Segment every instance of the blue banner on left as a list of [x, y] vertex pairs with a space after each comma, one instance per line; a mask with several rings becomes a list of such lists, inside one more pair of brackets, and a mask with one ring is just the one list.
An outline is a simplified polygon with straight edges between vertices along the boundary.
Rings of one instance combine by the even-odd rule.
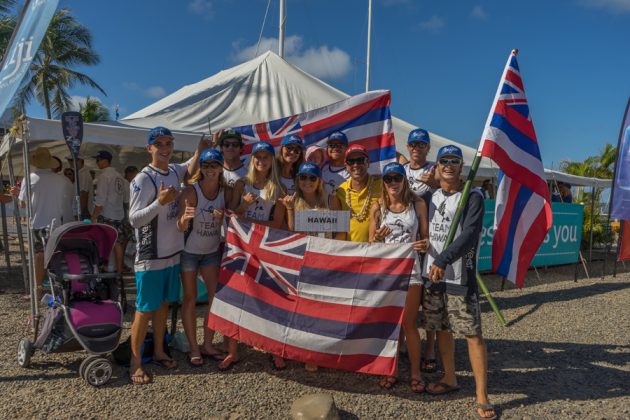
[[49, 24], [56, 10], [59, 0], [31, 0], [25, 5], [26, 9], [15, 30], [11, 45], [8, 46], [6, 55], [0, 73], [0, 116], [2, 116], [10, 104], [24, 77], [28, 70], [46, 32]]

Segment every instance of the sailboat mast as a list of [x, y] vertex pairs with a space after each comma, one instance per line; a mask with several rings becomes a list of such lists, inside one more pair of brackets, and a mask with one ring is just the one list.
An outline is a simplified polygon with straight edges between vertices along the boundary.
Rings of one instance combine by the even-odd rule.
[[280, 7], [279, 20], [279, 53], [278, 51], [280, 57], [284, 58], [284, 49], [285, 31], [285, 27], [284, 29], [285, 23], [285, 0], [279, 0]]
[[368, 18], [367, 41], [367, 48], [366, 69], [365, 92], [369, 91], [370, 71], [371, 49], [371, 36], [372, 14], [372, 0], [368, 0]]

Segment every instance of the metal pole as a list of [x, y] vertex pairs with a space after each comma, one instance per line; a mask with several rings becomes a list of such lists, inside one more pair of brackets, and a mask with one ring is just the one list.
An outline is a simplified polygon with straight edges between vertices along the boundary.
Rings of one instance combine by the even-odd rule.
[[24, 169], [24, 180], [26, 183], [26, 205], [28, 221], [29, 262], [29, 283], [31, 312], [33, 317], [35, 334], [37, 334], [38, 325], [39, 309], [37, 303], [37, 288], [34, 269], [34, 257], [32, 215], [32, 195], [30, 177], [30, 161], [27, 128], [28, 124], [26, 120], [21, 122], [22, 126], [23, 153]]
[[592, 271], [592, 259], [593, 239], [593, 229], [594, 217], [594, 213], [595, 205], [594, 207], [595, 199], [596, 188], [593, 186], [592, 188], [591, 207], [590, 221], [589, 238], [589, 255], [588, 259], [589, 265], [590, 270]]
[[285, 0], [280, 0], [279, 5], [280, 3], [279, 34], [279, 56], [284, 59], [284, 51], [285, 29], [285, 22], [286, 18], [285, 13]]
[[[7, 216], [6, 207], [4, 203], [0, 201], [0, 213], [2, 220], [2, 228], [3, 230], [2, 237], [4, 248], [4, 253], [6, 266], [9, 271], [11, 268], [10, 257], [9, 242], [8, 233]], [[0, 171], [0, 186], [4, 189], [4, 185], [2, 173]]]
[[368, 18], [367, 41], [367, 46], [366, 69], [365, 92], [369, 92], [370, 73], [371, 51], [371, 37], [372, 15], [372, 0], [368, 0]]
[[[19, 249], [21, 261], [23, 281], [25, 293], [29, 293], [30, 290], [29, 285], [29, 280], [27, 258], [24, 248], [24, 238], [22, 229], [21, 218], [19, 207], [19, 199], [14, 197], [13, 200], [13, 213], [17, 231]], [[15, 139], [14, 137], [10, 137], [9, 142], [9, 153], [7, 154], [9, 178], [11, 185], [16, 185], [16, 180], [14, 175], [13, 158], [11, 152], [14, 145]]]

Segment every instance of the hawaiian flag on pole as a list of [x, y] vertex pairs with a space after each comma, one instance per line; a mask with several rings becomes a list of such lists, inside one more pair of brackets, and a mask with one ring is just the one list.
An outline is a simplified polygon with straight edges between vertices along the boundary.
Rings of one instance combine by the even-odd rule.
[[304, 362], [312, 362], [320, 366], [381, 375], [391, 375], [395, 372], [398, 338], [410, 275], [417, 267], [416, 256], [410, 244], [372, 244], [345, 242], [309, 236], [276, 229], [231, 218], [219, 281], [208, 319], [208, 326], [214, 330], [252, 346], [283, 357]]
[[492, 250], [492, 266], [494, 271], [504, 276], [518, 287], [522, 287], [525, 275], [535, 254], [543, 241], [552, 224], [552, 216], [548, 189], [544, 174], [544, 169], [516, 57], [518, 52], [514, 50], [510, 55], [484, 130], [484, 134], [479, 149], [480, 154], [495, 161], [501, 170], [496, 200], [495, 219], [495, 231]]
[[343, 131], [347, 136], [350, 143], [361, 144], [368, 149], [371, 165], [371, 171], [380, 173], [383, 166], [395, 159], [396, 151], [390, 111], [390, 91], [378, 90], [357, 95], [324, 107], [272, 121], [237, 127], [233, 128], [242, 134], [245, 145], [243, 154], [248, 156], [254, 143], [262, 140], [270, 142], [274, 146], [278, 148], [283, 137], [289, 134], [298, 134], [303, 138], [306, 147], [315, 144], [325, 147], [325, 142], [328, 136], [334, 131]]

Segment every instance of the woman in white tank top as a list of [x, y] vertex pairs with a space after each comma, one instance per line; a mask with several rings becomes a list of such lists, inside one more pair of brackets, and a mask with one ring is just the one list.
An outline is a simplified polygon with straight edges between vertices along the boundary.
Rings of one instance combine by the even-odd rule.
[[[370, 215], [370, 226], [369, 230], [370, 242], [401, 243], [413, 243], [414, 250], [421, 252], [426, 252], [428, 245], [428, 214], [425, 202], [421, 198], [415, 202], [406, 177], [405, 168], [399, 163], [393, 162], [386, 165], [383, 170], [383, 191], [381, 201], [373, 205]], [[402, 330], [406, 340], [411, 368], [411, 377], [410, 384], [412, 392], [421, 393], [425, 391], [425, 385], [421, 377], [420, 368], [421, 346], [419, 333], [416, 327], [416, 316], [419, 310], [421, 301], [422, 282], [419, 261], [416, 261], [416, 266], [409, 284], [407, 296], [403, 313]], [[380, 382], [380, 386], [389, 390], [397, 381], [397, 376], [383, 376]]]
[[197, 298], [197, 275], [201, 275], [207, 290], [209, 309], [212, 303], [217, 283], [221, 259], [221, 230], [226, 204], [231, 198], [230, 189], [226, 188], [222, 174], [223, 168], [223, 158], [221, 153], [214, 149], [206, 149], [199, 155], [200, 166], [192, 180], [193, 184], [185, 188], [179, 199], [179, 213], [177, 219], [177, 229], [186, 233], [185, 247], [181, 255], [181, 276], [184, 293], [182, 312], [182, 319], [185, 332], [190, 345], [189, 364], [194, 367], [203, 366], [203, 356], [223, 360], [223, 354], [212, 346], [214, 332], [207, 327], [207, 314], [204, 320], [204, 344], [200, 347], [197, 342], [195, 309]]

